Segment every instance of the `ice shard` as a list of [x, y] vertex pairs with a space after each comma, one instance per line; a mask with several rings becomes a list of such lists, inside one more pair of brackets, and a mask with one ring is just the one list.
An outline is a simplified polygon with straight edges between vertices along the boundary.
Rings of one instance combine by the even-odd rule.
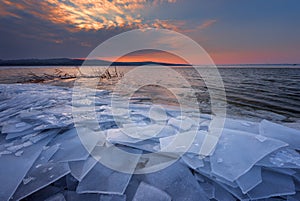
[[[69, 130], [61, 135], [56, 137], [53, 141], [52, 144], [59, 144], [60, 148], [52, 158], [53, 162], [61, 162], [78, 161], [87, 159], [89, 155], [87, 148], [91, 150], [95, 147], [98, 142], [97, 135], [96, 137], [92, 135], [92, 131], [88, 130], [86, 132], [87, 137], [82, 139], [83, 138], [80, 138], [75, 127], [74, 129]], [[83, 144], [83, 140], [85, 140], [85, 144]]]
[[41, 189], [58, 180], [68, 174], [70, 171], [69, 167], [67, 163], [60, 163], [56, 164], [50, 162], [45, 164], [39, 165], [38, 164], [33, 166], [30, 170], [26, 176], [26, 178], [34, 178], [29, 182], [24, 182], [19, 185], [18, 188], [13, 196], [13, 200], [17, 200], [22, 199], [31, 194]]
[[215, 183], [214, 184], [215, 191], [214, 194], [214, 199], [218, 200], [219, 201], [233, 201], [237, 200], [232, 196], [232, 194], [227, 191], [219, 185]]
[[102, 194], [101, 196], [100, 194], [100, 200], [98, 201], [126, 201], [126, 195], [108, 195]]
[[267, 167], [284, 168], [292, 168], [299, 169], [300, 167], [300, 154], [296, 151], [288, 147], [284, 147], [268, 155], [258, 162], [257, 164], [263, 166]]
[[[96, 164], [87, 174], [80, 182], [77, 188], [77, 193], [94, 193], [115, 194], [122, 195], [125, 191], [127, 186], [138, 163], [140, 157], [141, 151], [133, 150], [129, 148], [125, 148], [120, 151], [120, 149], [115, 147], [111, 147], [107, 148], [97, 147], [99, 150], [95, 149], [95, 153], [99, 154], [101, 161]], [[103, 162], [111, 168], [104, 166], [101, 162]], [[111, 169], [113, 168], [119, 168], [117, 169]], [[127, 153], [131, 153], [130, 155]]]
[[287, 143], [293, 148], [300, 150], [300, 131], [295, 129], [294, 129], [278, 124], [266, 120], [262, 120], [264, 121], [261, 121], [259, 129], [260, 129], [260, 134], [264, 136], [277, 139]]
[[237, 179], [236, 181], [243, 193], [245, 194], [252, 189], [262, 182], [261, 172], [261, 168], [256, 166], [253, 166], [248, 172]]
[[292, 177], [274, 172], [266, 171], [262, 171], [262, 182], [253, 189], [247, 193], [251, 199], [255, 200], [258, 199], [271, 198], [269, 197], [279, 196], [292, 195], [296, 193], [295, 190], [295, 186]]
[[66, 201], [64, 195], [61, 193], [59, 193], [54, 195], [50, 197], [49, 196], [46, 200], [45, 198], [45, 201]]
[[139, 200], [148, 201], [154, 201], [152, 200], [159, 201], [171, 201], [172, 199], [167, 193], [155, 187], [143, 182], [141, 182], [137, 189], [137, 190], [133, 199], [133, 201], [141, 201]]
[[226, 118], [224, 124], [224, 128], [232, 130], [241, 131], [255, 134], [259, 134], [259, 123], [255, 122], [248, 121], [236, 119]]
[[71, 161], [70, 160], [69, 165], [71, 172], [72, 176], [76, 178], [79, 181], [81, 181], [91, 169], [95, 166], [98, 161], [91, 156], [89, 156], [86, 160], [78, 161]]
[[89, 201], [99, 201], [100, 197], [100, 194], [79, 194], [73, 191], [66, 191], [64, 192], [64, 196], [66, 200], [67, 201], [86, 201], [84, 200]]
[[106, 167], [100, 163], [97, 163], [92, 169], [82, 180], [79, 184], [77, 188], [77, 193], [94, 193], [115, 194], [121, 195], [124, 193], [132, 175], [130, 174], [122, 173], [111, 169]]
[[171, 196], [173, 201], [190, 200], [199, 200], [208, 201], [203, 190], [189, 169], [185, 166], [178, 162], [177, 162], [162, 170], [157, 171], [157, 172], [144, 175], [143, 181], [148, 184], [153, 186], [165, 192]]

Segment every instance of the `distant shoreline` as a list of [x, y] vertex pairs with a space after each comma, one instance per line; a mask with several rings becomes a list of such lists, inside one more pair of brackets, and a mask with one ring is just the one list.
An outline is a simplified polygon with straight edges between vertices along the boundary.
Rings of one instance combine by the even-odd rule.
[[83, 66], [81, 65], [88, 66], [134, 66], [151, 65], [155, 65], [174, 66], [192, 66], [188, 64], [167, 63], [161, 62], [146, 61], [140, 62], [113, 62], [102, 60], [92, 60], [74, 59], [62, 58], [60, 59], [31, 59], [9, 60], [0, 60], [0, 66]]
[[[31, 67], [38, 66], [49, 66], [47, 67], [54, 66], [97, 66], [135, 66], [152, 65], [175, 66], [189, 67], [194, 66], [198, 66], [205, 67], [210, 65], [200, 65], [194, 64], [196, 65], [178, 63], [156, 62], [152, 61], [130, 62], [112, 62], [104, 60], [90, 60], [78, 59], [60, 58], [56, 58], [54, 59], [28, 59], [6, 60], [1, 60], [0, 58], [0, 67], [5, 66], [17, 66], [33, 66]], [[283, 66], [296, 67], [300, 67], [300, 64], [296, 64], [292, 63], [280, 64], [281, 63], [277, 64], [216, 64], [216, 66], [221, 67], [258, 67], [256, 66], [271, 67], [277, 66], [279, 67]]]

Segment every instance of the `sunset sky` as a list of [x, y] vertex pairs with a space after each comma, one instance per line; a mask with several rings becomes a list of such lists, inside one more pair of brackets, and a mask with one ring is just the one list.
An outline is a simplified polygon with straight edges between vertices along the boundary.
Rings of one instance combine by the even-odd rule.
[[[200, 44], [210, 55], [216, 64], [263, 63], [300, 63], [300, 0], [253, 0], [249, 1], [233, 0], [95, 0], [0, 0], [0, 59], [49, 58], [84, 58], [102, 42], [109, 38], [125, 31], [140, 28], [161, 28], [173, 30], [188, 36]], [[131, 55], [122, 59], [124, 61], [155, 61], [178, 62], [178, 58], [157, 52], [143, 51]]]

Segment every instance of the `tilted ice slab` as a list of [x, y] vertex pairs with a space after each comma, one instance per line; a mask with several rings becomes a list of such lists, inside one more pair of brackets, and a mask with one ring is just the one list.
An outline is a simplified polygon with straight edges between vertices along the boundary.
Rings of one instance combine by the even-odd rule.
[[296, 151], [290, 148], [285, 148], [282, 148], [268, 155], [258, 162], [258, 165], [265, 166], [263, 167], [278, 168], [291, 168], [300, 169], [300, 154]]
[[86, 160], [78, 161], [70, 161], [68, 162], [71, 172], [72, 176], [78, 180], [79, 181], [81, 181], [91, 169], [95, 166], [98, 161], [91, 156], [89, 156]]
[[[121, 195], [124, 193], [127, 186], [133, 174], [140, 157], [141, 151], [135, 150], [131, 150], [129, 147], [124, 149], [128, 151], [134, 151], [130, 158], [124, 153], [119, 151], [119, 149], [115, 147], [111, 147], [107, 149], [101, 147], [97, 147], [93, 150], [94, 154], [99, 154], [99, 159], [107, 162], [106, 166], [100, 162], [95, 165], [86, 175], [80, 182], [76, 190], [79, 193], [91, 193], [114, 194]], [[119, 172], [123, 170], [125, 172]], [[108, 166], [112, 168], [106, 167]], [[112, 169], [117, 168], [119, 169]]]
[[295, 129], [289, 128], [288, 127], [265, 120], [263, 120], [260, 124], [259, 130], [260, 128], [260, 134], [264, 136], [280, 140], [285, 142], [289, 144], [289, 146], [295, 149], [300, 150], [300, 131]]
[[260, 199], [276, 196], [292, 195], [295, 194], [295, 188], [293, 180], [291, 176], [283, 175], [275, 172], [267, 171], [263, 171], [262, 174], [262, 182], [257, 186], [253, 189], [247, 193], [251, 199], [255, 200]]
[[0, 180], [3, 185], [1, 185], [0, 198], [0, 200], [9, 200], [9, 199], [13, 194], [16, 190], [18, 186], [22, 181], [25, 176], [34, 163], [37, 158], [42, 151], [44, 146], [48, 144], [52, 137], [49, 137], [45, 139], [36, 144], [27, 147], [22, 149], [22, 152], [23, 150], [22, 156], [19, 157], [12, 154], [4, 155], [3, 154], [0, 158]]
[[52, 156], [59, 150], [59, 146], [55, 145], [51, 146], [44, 147], [44, 151], [40, 155], [33, 165], [24, 178], [22, 183], [18, 187], [13, 197], [13, 200], [18, 200], [24, 198], [29, 195], [45, 187], [64, 176], [70, 172], [69, 167], [67, 163], [53, 163], [53, 161], [49, 161]]
[[143, 182], [142, 181], [136, 191], [133, 201], [141, 201], [139, 200], [148, 201], [154, 201], [152, 200], [159, 201], [171, 201], [172, 198], [165, 192], [155, 187], [150, 185]]
[[221, 176], [229, 181], [233, 181], [237, 179], [248, 171], [260, 160], [267, 155], [280, 148], [288, 145], [287, 143], [277, 140], [269, 138], [261, 139], [257, 138], [257, 135], [249, 134], [245, 132], [241, 134], [239, 131], [224, 129], [221, 136], [215, 151], [211, 157], [211, 161], [212, 173]]
[[178, 162], [177, 162], [162, 170], [152, 173], [141, 176], [144, 182], [157, 188], [165, 192], [173, 198], [171, 199], [175, 201], [186, 200], [202, 200], [204, 201], [209, 199], [205, 197], [203, 190], [198, 183], [196, 179], [192, 174], [190, 170], [185, 166]]
[[246, 173], [237, 179], [236, 181], [239, 186], [244, 194], [245, 194], [249, 191], [254, 188], [259, 184], [262, 182], [261, 169], [261, 167], [258, 167], [254, 166]]

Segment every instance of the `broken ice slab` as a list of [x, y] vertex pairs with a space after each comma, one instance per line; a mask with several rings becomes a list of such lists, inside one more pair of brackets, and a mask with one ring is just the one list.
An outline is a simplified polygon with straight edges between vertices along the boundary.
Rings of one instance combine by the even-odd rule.
[[267, 155], [278, 149], [282, 147], [287, 146], [287, 144], [281, 141], [269, 138], [267, 138], [263, 141], [259, 140], [252, 134], [244, 132], [242, 134], [238, 131], [223, 129], [223, 131], [216, 148], [213, 154], [210, 158], [211, 163], [212, 173], [219, 176], [224, 178], [229, 181], [234, 181], [251, 169], [257, 162]]
[[195, 169], [200, 168], [198, 167], [203, 167], [204, 165], [203, 160], [199, 158], [199, 156], [198, 155], [190, 154], [185, 154], [181, 157], [181, 161], [190, 167], [190, 168]]
[[293, 148], [300, 150], [300, 130], [293, 129], [279, 124], [273, 123], [269, 121], [265, 120], [263, 120], [260, 124], [259, 130], [261, 135], [268, 137], [277, 139], [287, 143]]
[[79, 194], [73, 191], [65, 191], [64, 194], [66, 201], [99, 201], [100, 195], [98, 194]]
[[106, 131], [108, 132], [106, 134], [107, 138], [107, 141], [112, 142], [120, 142], [135, 143], [140, 141], [142, 140], [138, 138], [134, 138], [130, 136], [126, 135], [122, 129], [110, 129]]
[[253, 189], [247, 193], [251, 199], [255, 200], [258, 199], [271, 198], [269, 197], [282, 196], [291, 195], [295, 194], [295, 186], [293, 180], [291, 176], [284, 175], [279, 173], [262, 170], [262, 182]]
[[50, 185], [34, 193], [27, 197], [26, 198], [25, 200], [44, 200], [54, 195], [63, 191], [63, 187], [58, 187]]
[[287, 196], [287, 201], [299, 201], [300, 199], [300, 192], [298, 192], [294, 195], [291, 195]]
[[214, 183], [214, 189], [215, 187], [214, 195], [214, 199], [216, 199], [218, 201], [236, 201], [236, 198], [235, 198], [226, 190], [216, 183]]
[[199, 182], [199, 184], [203, 190], [205, 194], [209, 199], [213, 199], [215, 196], [215, 186], [209, 181], [202, 181], [204, 182]]
[[121, 142], [117, 142], [111, 141], [111, 143], [123, 145], [125, 145], [129, 147], [134, 148], [141, 150], [143, 150], [149, 152], [154, 152], [158, 151], [159, 143], [151, 139], [147, 140], [144, 140], [139, 142], [133, 143]]
[[122, 126], [124, 127], [121, 129], [124, 134], [127, 135], [132, 138], [143, 140], [147, 139], [156, 138], [156, 134], [157, 135], [162, 131], [165, 126], [165, 125], [156, 124], [152, 124], [143, 126], [140, 126], [136, 124], [133, 124], [129, 125], [127, 124]]
[[[124, 125], [123, 124], [124, 128], [118, 129], [111, 129], [107, 130], [107, 140], [114, 142], [122, 142], [135, 143], [140, 141], [144, 139], [151, 139], [155, 140], [158, 138], [170, 136], [174, 135], [179, 131], [176, 131], [173, 127], [165, 125], [151, 125], [143, 126], [134, 124], [132, 125]], [[136, 138], [132, 135], [137, 135]]]
[[166, 112], [163, 107], [162, 107], [158, 105], [154, 105], [150, 108], [149, 115], [149, 116], [152, 120], [157, 121], [164, 121], [168, 120], [168, 114], [167, 116]]
[[5, 139], [7, 140], [11, 140], [17, 138], [27, 135], [35, 135], [39, 134], [40, 131], [34, 131], [31, 129], [29, 129], [27, 130], [15, 133], [9, 133], [7, 134]]
[[171, 126], [167, 125], [165, 125], [159, 133], [155, 135], [155, 138], [161, 138], [170, 136], [174, 135], [178, 133], [178, 131]]
[[211, 164], [208, 162], [204, 160], [203, 161], [204, 166], [202, 167], [197, 168], [196, 171], [196, 172], [200, 173], [200, 174], [205, 176], [207, 177], [211, 177]]
[[256, 186], [262, 182], [261, 171], [261, 167], [254, 166], [246, 173], [237, 179], [236, 181], [243, 193], [245, 194]]
[[147, 201], [154, 201], [152, 200], [159, 201], [171, 201], [172, 199], [167, 193], [153, 186], [143, 182], [141, 182], [137, 189], [137, 190], [134, 196], [133, 201], [142, 201], [140, 200]]
[[153, 173], [142, 175], [142, 180], [146, 183], [155, 187], [165, 192], [172, 197], [172, 201], [191, 200], [197, 200], [208, 201], [202, 188], [198, 183], [196, 179], [192, 174], [189, 168], [179, 162], [176, 162], [164, 169], [157, 171]]
[[240, 120], [236, 119], [226, 118], [224, 124], [224, 128], [233, 130], [242, 131], [255, 134], [259, 134], [259, 123], [255, 122], [252, 122], [244, 120]]
[[113, 194], [117, 194], [122, 195], [124, 192], [129, 182], [132, 175], [130, 174], [122, 173], [111, 169], [106, 167], [100, 163], [97, 163], [92, 169], [82, 180], [79, 184], [77, 188], [77, 193], [98, 193]]
[[[99, 140], [102, 136], [96, 134], [92, 131], [88, 129], [83, 129], [79, 128], [77, 132], [76, 128], [73, 128], [58, 136], [50, 143], [53, 144], [59, 144], [60, 148], [52, 158], [53, 162], [61, 162], [78, 161], [87, 159], [89, 155], [89, 151], [91, 151], [95, 147]], [[78, 132], [81, 132], [80, 135]]]
[[2, 127], [2, 128], [1, 132], [4, 133], [18, 133], [32, 128], [33, 126], [34, 125], [25, 122], [19, 121], [15, 122], [14, 122], [10, 124], [4, 124]]
[[[47, 130], [40, 133], [29, 138], [29, 139], [32, 143], [36, 143], [44, 139], [45, 138], [47, 138], [49, 136], [54, 136], [60, 132], [62, 130], [58, 129], [50, 129], [52, 130]], [[27, 136], [24, 136], [23, 139], [26, 139]], [[30, 136], [32, 135], [28, 135], [28, 137]]]
[[67, 174], [65, 178], [66, 180], [66, 186], [68, 190], [72, 191], [76, 191], [76, 189], [78, 185], [78, 180], [75, 178], [70, 174], [68, 174], [68, 176]]
[[159, 169], [162, 169], [169, 166], [171, 164], [178, 160], [178, 158], [173, 156], [172, 154], [168, 153], [158, 152], [160, 153], [143, 154], [140, 159], [135, 170], [135, 173], [138, 174], [143, 174], [151, 172], [154, 172]]
[[0, 193], [0, 200], [8, 200], [13, 194], [16, 190], [18, 186], [22, 181], [25, 176], [31, 167], [42, 151], [44, 146], [48, 144], [48, 142], [52, 139], [52, 135], [36, 144], [34, 144], [31, 146], [26, 147], [22, 149], [23, 151], [22, 157], [17, 157], [14, 155], [2, 155], [0, 158], [0, 181], [6, 185], [2, 185]]
[[295, 168], [299, 169], [300, 167], [300, 154], [296, 151], [287, 147], [284, 147], [268, 155], [258, 162], [257, 164], [261, 166], [270, 167], [289, 168]]
[[52, 195], [52, 196], [47, 198], [47, 199], [44, 200], [47, 201], [66, 201], [64, 195], [61, 193], [57, 193], [59, 194]]
[[159, 139], [160, 143], [160, 150], [164, 152], [168, 152], [178, 154], [186, 153], [186, 152], [190, 153], [199, 154], [200, 152], [201, 146], [205, 137], [205, 133], [201, 132], [192, 129], [191, 131], [183, 132], [173, 136], [164, 137]]
[[91, 156], [89, 156], [86, 160], [80, 161], [71, 161], [70, 160], [69, 165], [71, 172], [72, 176], [78, 180], [79, 181], [81, 181], [91, 169], [95, 166], [98, 161]]
[[241, 200], [246, 201], [250, 200], [248, 195], [247, 194], [243, 194], [241, 190], [239, 189], [241, 188], [236, 187], [238, 188], [234, 188], [223, 183], [218, 183], [220, 186], [230, 193], [238, 199], [236, 200]]
[[267, 170], [276, 172], [287, 175], [292, 176], [296, 174], [298, 172], [294, 170], [289, 168], [277, 168], [271, 167], [273, 168], [264, 168]]
[[[87, 174], [78, 185], [77, 190], [78, 193], [94, 193], [115, 194], [122, 195], [124, 192], [134, 172], [142, 151], [136, 150], [129, 148], [124, 147], [122, 151], [116, 147], [112, 146], [107, 148], [103, 147], [96, 147], [92, 154], [95, 156], [97, 154], [101, 161], [94, 166]], [[106, 166], [102, 165], [105, 164]]]
[[178, 130], [181, 131], [181, 132], [190, 130], [193, 126], [198, 126], [196, 121], [188, 117], [180, 116], [181, 117], [173, 118], [169, 119], [168, 121], [168, 125], [172, 126]]
[[214, 181], [217, 183], [221, 184], [221, 183], [231, 187], [233, 188], [237, 188], [238, 186], [238, 185], [235, 181], [233, 182], [227, 180], [223, 178], [218, 176], [212, 175], [213, 176], [212, 179]]
[[99, 201], [126, 201], [126, 195], [111, 195], [107, 194], [109, 195], [102, 194], [101, 196], [100, 194], [100, 198]]
[[35, 163], [29, 171], [26, 176], [26, 178], [34, 178], [30, 181], [21, 183], [13, 196], [13, 200], [18, 200], [22, 199], [35, 192], [36, 192], [41, 189], [58, 180], [68, 174], [70, 171], [69, 167], [67, 163], [49, 163], [38, 165], [40, 164]]

